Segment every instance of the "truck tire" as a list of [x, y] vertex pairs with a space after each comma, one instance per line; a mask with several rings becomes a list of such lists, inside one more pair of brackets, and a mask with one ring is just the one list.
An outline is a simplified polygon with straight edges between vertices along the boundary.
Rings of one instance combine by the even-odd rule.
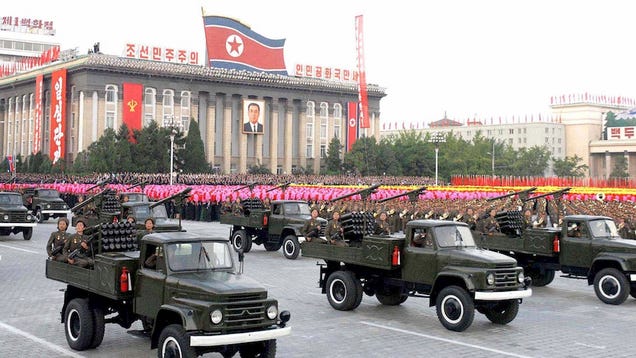
[[528, 270], [528, 274], [532, 279], [532, 286], [543, 287], [548, 285], [554, 280], [555, 276], [555, 270], [547, 270], [542, 274], [537, 268], [532, 270]]
[[39, 208], [35, 211], [34, 215], [37, 219], [38, 223], [42, 223], [43, 221], [43, 216], [40, 209]]
[[602, 301], [607, 304], [620, 305], [626, 300], [630, 293], [630, 286], [626, 276], [620, 271], [614, 268], [605, 268], [597, 273], [594, 278], [594, 287], [597, 297]]
[[277, 251], [281, 248], [282, 244], [283, 243], [270, 243], [266, 242], [263, 244], [266, 251]]
[[355, 309], [360, 304], [362, 296], [361, 284], [351, 271], [336, 271], [331, 274], [327, 280], [327, 297], [330, 304], [334, 309], [342, 311], [347, 311]]
[[105, 329], [105, 324], [104, 313], [101, 307], [95, 307], [92, 309], [94, 324], [94, 331], [90, 346], [88, 347], [91, 349], [97, 348], [102, 342], [104, 337]]
[[93, 313], [89, 306], [88, 299], [76, 298], [70, 301], [67, 306], [65, 312], [65, 333], [68, 345], [75, 350], [82, 351], [90, 348], [94, 335], [95, 322]]
[[161, 332], [159, 339], [159, 343], [157, 351], [158, 358], [173, 357], [193, 358], [198, 356], [194, 348], [191, 347], [189, 343], [190, 340], [182, 326], [178, 324], [172, 324], [165, 327]]
[[23, 231], [22, 230], [24, 240], [30, 240], [32, 237], [33, 232], [33, 228], [29, 227], [28, 228], [24, 228]]
[[276, 355], [277, 346], [276, 345], [276, 340], [269, 340], [267, 341], [257, 342], [245, 344], [239, 347], [239, 353], [241, 358], [274, 358]]
[[386, 289], [381, 289], [376, 292], [376, 297], [379, 302], [384, 305], [391, 306], [396, 306], [401, 304], [407, 300], [408, 296], [402, 293], [400, 288], [391, 287]]
[[297, 258], [300, 252], [300, 245], [298, 239], [295, 235], [287, 235], [284, 239], [282, 245], [284, 255], [287, 259], [291, 259], [293, 260]]
[[442, 325], [449, 330], [460, 332], [464, 331], [472, 324], [474, 317], [474, 303], [469, 295], [463, 288], [454, 285], [443, 288], [436, 298], [436, 310], [438, 318]]
[[251, 248], [251, 239], [248, 239], [247, 234], [245, 230], [236, 230], [232, 235], [231, 239], [231, 243], [233, 247], [237, 252], [241, 250], [245, 253], [249, 252]]
[[518, 313], [519, 307], [519, 300], [506, 300], [498, 302], [492, 306], [485, 308], [484, 313], [485, 315], [492, 323], [504, 325], [509, 323], [514, 320]]

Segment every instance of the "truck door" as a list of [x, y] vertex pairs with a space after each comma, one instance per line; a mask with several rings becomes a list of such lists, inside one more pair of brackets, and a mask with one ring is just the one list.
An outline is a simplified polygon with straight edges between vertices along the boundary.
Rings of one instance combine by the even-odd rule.
[[564, 266], [587, 268], [591, 267], [592, 255], [592, 238], [587, 227], [587, 223], [583, 221], [569, 221], [564, 224], [560, 246], [560, 264]]
[[268, 231], [269, 235], [275, 235], [279, 236], [282, 232], [282, 228], [286, 226], [288, 221], [285, 217], [285, 207], [283, 203], [277, 203], [273, 204], [271, 213], [268, 222]]
[[437, 261], [436, 257], [437, 253], [432, 235], [432, 232], [428, 232], [426, 228], [411, 228], [411, 232], [407, 233], [407, 238], [405, 243], [404, 254], [402, 265], [402, 276], [405, 281], [420, 283], [431, 285], [434, 281], [437, 270]]
[[[163, 302], [164, 291], [166, 276], [166, 265], [161, 246], [147, 245], [146, 250], [142, 250], [140, 267], [137, 271], [136, 279], [134, 285], [135, 292], [134, 305], [134, 311], [138, 314], [147, 317], [154, 318]], [[151, 256], [155, 254], [155, 262], [153, 266]]]

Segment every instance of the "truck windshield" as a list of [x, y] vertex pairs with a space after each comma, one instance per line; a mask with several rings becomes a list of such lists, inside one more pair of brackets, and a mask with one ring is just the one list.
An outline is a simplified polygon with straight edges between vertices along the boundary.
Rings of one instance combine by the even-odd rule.
[[38, 196], [41, 197], [54, 198], [58, 198], [59, 196], [59, 192], [55, 190], [38, 190]]
[[289, 203], [285, 203], [284, 206], [284, 213], [287, 215], [311, 215], [310, 211], [309, 206], [307, 203], [293, 202]]
[[169, 244], [167, 247], [168, 265], [172, 271], [214, 270], [219, 269], [229, 269], [233, 268], [233, 264], [232, 255], [229, 249], [229, 245], [225, 242], [203, 241], [204, 242], [181, 243]]
[[439, 247], [471, 247], [475, 246], [474, 240], [469, 228], [462, 226], [448, 225], [450, 226], [440, 226], [434, 228], [435, 236], [438, 243]]
[[0, 196], [0, 204], [9, 205], [22, 205], [22, 198], [20, 195], [16, 194], [7, 194], [9, 195], [4, 195]]
[[612, 237], [619, 237], [618, 231], [614, 221], [605, 219], [599, 220], [593, 220], [589, 221], [590, 230], [593, 237], [603, 238]]

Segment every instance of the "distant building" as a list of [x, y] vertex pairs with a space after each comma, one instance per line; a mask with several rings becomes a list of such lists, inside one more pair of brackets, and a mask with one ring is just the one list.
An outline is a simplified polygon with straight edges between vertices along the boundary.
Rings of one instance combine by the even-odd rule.
[[21, 61], [26, 59], [39, 58], [45, 52], [60, 45], [56, 40], [55, 35], [55, 29], [52, 21], [48, 21], [28, 18], [21, 18], [10, 16], [0, 17], [0, 66], [8, 66], [21, 63]]

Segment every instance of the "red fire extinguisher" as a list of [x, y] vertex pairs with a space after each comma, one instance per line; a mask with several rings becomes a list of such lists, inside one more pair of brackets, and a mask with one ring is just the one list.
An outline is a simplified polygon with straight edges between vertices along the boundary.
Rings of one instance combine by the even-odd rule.
[[129, 275], [127, 267], [124, 266], [122, 269], [122, 272], [120, 276], [120, 290], [121, 292], [125, 292], [129, 291]]
[[400, 264], [400, 252], [398, 247], [397, 244], [394, 248], [392, 255], [392, 265], [395, 266], [399, 266]]
[[553, 252], [555, 253], [559, 253], [560, 251], [560, 244], [559, 237], [556, 235], [555, 234], [553, 241]]

